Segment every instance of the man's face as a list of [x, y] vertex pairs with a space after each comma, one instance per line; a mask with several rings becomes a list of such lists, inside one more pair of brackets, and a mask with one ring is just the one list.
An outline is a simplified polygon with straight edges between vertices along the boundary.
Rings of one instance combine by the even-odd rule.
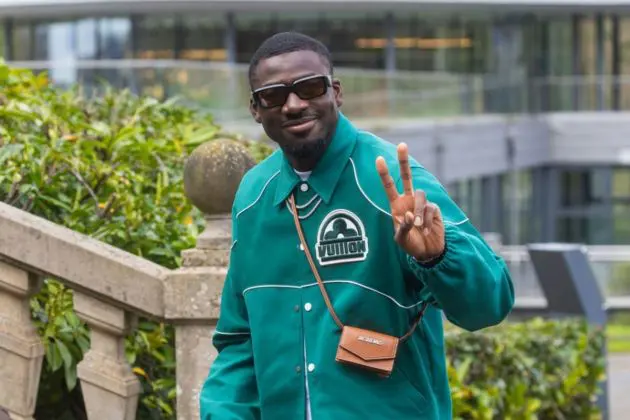
[[[255, 120], [262, 124], [267, 135], [287, 153], [297, 158], [308, 158], [326, 146], [332, 135], [337, 123], [337, 111], [342, 103], [341, 86], [339, 81], [331, 80], [328, 65], [325, 60], [313, 51], [296, 51], [261, 60], [257, 65], [252, 82], [253, 89], [260, 103], [251, 101], [250, 110]], [[296, 91], [288, 93], [287, 89], [278, 85], [295, 86]]]

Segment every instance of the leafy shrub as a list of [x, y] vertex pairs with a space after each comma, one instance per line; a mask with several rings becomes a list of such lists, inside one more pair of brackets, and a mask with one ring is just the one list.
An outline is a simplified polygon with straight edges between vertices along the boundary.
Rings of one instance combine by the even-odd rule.
[[[195, 246], [195, 239], [202, 224], [202, 217], [189, 203], [183, 189], [183, 165], [190, 151], [201, 143], [225, 136], [212, 118], [172, 102], [161, 102], [145, 97], [136, 97], [127, 91], [115, 91], [105, 86], [98, 95], [88, 96], [77, 87], [63, 92], [50, 84], [45, 74], [10, 68], [0, 62], [0, 200], [54, 222], [170, 268], [179, 267], [181, 251]], [[31, 301], [33, 319], [45, 343], [46, 353], [37, 405], [37, 418], [64, 419], [85, 418], [82, 396], [76, 380], [76, 366], [89, 346], [89, 331], [72, 310], [72, 291], [52, 279], [47, 279], [43, 288]], [[175, 386], [175, 365], [172, 327], [142, 320], [137, 331], [127, 339], [127, 357], [144, 386], [138, 418], [174, 418]], [[258, 160], [265, 157], [270, 150], [259, 144], [236, 139], [246, 144]]]
[[599, 384], [605, 373], [605, 361], [603, 357], [604, 333], [601, 329], [588, 327], [584, 322], [576, 320], [559, 320], [552, 321], [538, 319], [527, 322], [519, 323], [508, 323], [473, 334], [465, 333], [453, 328], [447, 334], [448, 375], [451, 384], [455, 419], [477, 420], [536, 419], [542, 420], [559, 419], [596, 419], [599, 411], [594, 401], [599, 392]]

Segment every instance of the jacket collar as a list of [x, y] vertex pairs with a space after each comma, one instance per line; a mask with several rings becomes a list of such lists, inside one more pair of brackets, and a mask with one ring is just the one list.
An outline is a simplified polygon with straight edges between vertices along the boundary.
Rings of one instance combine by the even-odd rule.
[[[345, 167], [354, 149], [357, 139], [358, 131], [350, 121], [339, 111], [337, 125], [334, 132], [332, 140], [324, 154], [313, 170], [307, 182], [312, 189], [328, 204]], [[280, 171], [275, 193], [274, 205], [279, 205], [286, 199], [296, 186], [301, 181], [291, 165], [283, 154]]]

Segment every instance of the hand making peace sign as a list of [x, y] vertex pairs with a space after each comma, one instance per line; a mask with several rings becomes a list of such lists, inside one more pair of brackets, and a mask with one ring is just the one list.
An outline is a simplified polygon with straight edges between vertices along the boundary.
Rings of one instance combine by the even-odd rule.
[[399, 195], [385, 160], [379, 156], [376, 161], [376, 166], [389, 200], [395, 231], [394, 239], [402, 248], [406, 252], [420, 261], [427, 261], [440, 256], [445, 248], [444, 226], [440, 209], [436, 204], [427, 201], [425, 192], [421, 190], [414, 191], [413, 187], [411, 171], [408, 158], [408, 149], [406, 144], [402, 143], [397, 147], [400, 171], [403, 182], [403, 194]]

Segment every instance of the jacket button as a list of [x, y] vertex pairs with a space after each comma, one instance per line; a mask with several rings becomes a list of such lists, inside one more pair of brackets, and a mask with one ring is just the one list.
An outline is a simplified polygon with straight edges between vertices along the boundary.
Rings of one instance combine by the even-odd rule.
[[308, 370], [309, 372], [313, 372], [315, 369], [315, 364], [311, 363], [308, 366]]
[[306, 303], [304, 306], [304, 307], [307, 312], [312, 310], [312, 304], [310, 303]]
[[308, 184], [304, 183], [302, 184], [301, 184], [300, 188], [302, 192], [304, 192], [308, 191], [309, 187]]
[[301, 368], [300, 366], [296, 366], [295, 371], [296, 369], [296, 373], [300, 373], [301, 372]]
[[299, 311], [299, 305], [295, 305], [294, 307], [294, 311], [297, 312]]

